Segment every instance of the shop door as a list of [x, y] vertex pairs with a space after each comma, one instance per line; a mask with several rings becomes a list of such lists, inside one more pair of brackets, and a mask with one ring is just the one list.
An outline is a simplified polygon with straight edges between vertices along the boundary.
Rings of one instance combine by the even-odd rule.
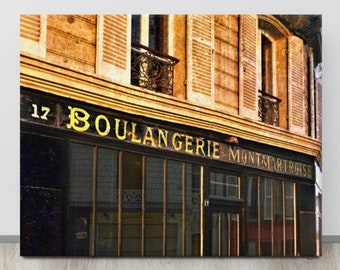
[[208, 215], [206, 237], [208, 248], [206, 252], [213, 256], [219, 256], [223, 257], [232, 256], [239, 256], [241, 251], [240, 249], [241, 235], [240, 231], [241, 227], [241, 223], [244, 204], [241, 198], [240, 187], [241, 178], [238, 174], [234, 173], [219, 171], [210, 172], [210, 192], [208, 203]]
[[232, 213], [227, 210], [212, 209], [211, 214], [211, 255], [224, 257], [229, 256], [239, 256], [240, 252], [240, 213]]

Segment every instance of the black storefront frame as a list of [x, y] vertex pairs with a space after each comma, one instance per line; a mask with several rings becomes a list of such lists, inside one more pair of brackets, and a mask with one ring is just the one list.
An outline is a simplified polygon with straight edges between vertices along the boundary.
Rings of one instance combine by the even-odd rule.
[[[257, 169], [244, 167], [239, 165], [216, 160], [209, 159], [175, 152], [162, 149], [158, 149], [122, 142], [117, 143], [107, 138], [102, 138], [94, 137], [89, 134], [82, 134], [46, 127], [42, 127], [38, 124], [30, 123], [23, 121], [21, 123], [21, 132], [53, 137], [61, 140], [64, 146], [70, 144], [71, 141], [93, 145], [97, 147], [102, 146], [106, 148], [109, 146], [110, 150], [114, 145], [114, 149], [118, 151], [126, 150], [143, 155], [149, 154], [156, 157], [162, 157], [165, 159], [171, 159], [183, 162], [190, 162], [199, 164], [204, 167], [204, 179], [203, 198], [200, 199], [204, 205], [204, 210], [207, 206], [205, 204], [205, 200], [210, 200], [209, 195], [208, 179], [207, 174], [209, 172], [209, 168], [215, 168], [230, 171], [235, 171], [240, 174], [242, 179], [240, 187], [243, 198], [246, 198], [245, 183], [248, 174], [252, 173], [273, 178], [274, 177], [286, 181], [290, 181], [296, 183], [296, 193], [299, 194], [299, 183], [305, 182], [307, 185], [316, 180], [303, 179], [299, 177], [285, 176], [278, 173], [271, 173]], [[244, 207], [240, 223], [241, 228], [240, 238], [241, 236], [240, 245], [241, 252], [240, 255], [244, 255], [242, 251], [244, 251], [246, 238], [245, 232], [246, 216], [247, 207]], [[204, 221], [203, 226], [205, 229], [209, 228], [206, 216], [208, 211], [203, 211], [202, 216]], [[62, 249], [65, 250], [65, 226], [62, 226]], [[248, 142], [244, 145], [250, 149], [256, 150], [258, 145]], [[296, 197], [296, 206], [298, 210], [300, 207], [300, 202], [299, 197], [297, 194]], [[204, 255], [211, 253], [209, 249], [204, 248], [203, 252]], [[241, 208], [243, 203], [245, 202], [239, 201], [234, 204]], [[297, 242], [298, 250], [300, 250], [300, 245], [299, 237], [297, 237]], [[69, 153], [65, 157], [66, 162], [69, 164]], [[206, 246], [208, 237], [204, 237], [204, 247]], [[299, 224], [299, 215], [296, 215], [296, 223]], [[299, 227], [298, 225], [296, 235], [300, 235]], [[68, 255], [62, 252], [61, 252], [61, 255]], [[63, 219], [63, 224], [65, 224], [64, 216]], [[313, 172], [313, 179], [315, 179], [315, 176]], [[137, 121], [141, 121], [140, 117]], [[265, 149], [270, 147], [265, 146]], [[68, 146], [64, 150], [69, 148]]]

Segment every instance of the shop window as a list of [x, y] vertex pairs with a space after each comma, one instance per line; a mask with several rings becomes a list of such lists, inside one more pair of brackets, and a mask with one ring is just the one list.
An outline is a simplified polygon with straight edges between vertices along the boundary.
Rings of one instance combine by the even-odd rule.
[[94, 217], [92, 213], [93, 205], [93, 197], [94, 153], [95, 149], [93, 146], [78, 144], [71, 144], [71, 148], [70, 165], [71, 169], [69, 185], [68, 204], [69, 214], [67, 235], [68, 243], [68, 248], [67, 253], [71, 255], [84, 256], [88, 256], [90, 253], [90, 241], [91, 231], [90, 227], [94, 225], [93, 219]]
[[306, 184], [302, 183], [299, 185], [300, 205], [300, 210], [299, 214], [300, 224], [300, 251], [302, 256], [312, 256], [316, 254], [317, 250], [317, 240], [316, 240], [319, 236], [319, 232], [317, 231], [318, 223], [319, 223], [318, 216], [316, 212], [316, 192], [314, 184]]
[[224, 173], [211, 172], [210, 175], [210, 195], [215, 196], [222, 198], [229, 198], [239, 199], [240, 197], [240, 180], [239, 176], [235, 175], [224, 174]]
[[252, 256], [294, 256], [296, 253], [296, 220], [294, 206], [295, 208], [295, 184], [291, 182], [282, 181], [278, 179], [256, 176], [248, 176], [247, 181], [247, 234], [247, 255]]
[[81, 256], [199, 256], [201, 249], [201, 241], [196, 241], [201, 232], [201, 209], [200, 205], [201, 165], [170, 160], [123, 151], [77, 143], [70, 143], [70, 177], [68, 199], [67, 244], [67, 254]]
[[212, 249], [212, 256], [218, 256], [222, 257], [231, 256], [239, 256], [239, 240], [240, 232], [239, 234], [240, 222], [240, 214], [219, 212], [213, 212], [211, 217], [212, 221], [212, 237], [211, 241]]
[[117, 254], [118, 225], [118, 217], [117, 213], [118, 205], [118, 191], [117, 187], [118, 173], [118, 154], [115, 150], [104, 148], [98, 148], [97, 166], [96, 205], [96, 232], [96, 256], [110, 256], [113, 254]]
[[164, 191], [164, 159], [155, 157], [146, 157], [145, 193], [145, 256], [163, 256], [163, 227]]
[[131, 59], [131, 84], [155, 91], [171, 95], [173, 94], [173, 88], [174, 66], [178, 61], [177, 59], [171, 56], [167, 55], [167, 39], [168, 17], [164, 15], [132, 15], [132, 32]]

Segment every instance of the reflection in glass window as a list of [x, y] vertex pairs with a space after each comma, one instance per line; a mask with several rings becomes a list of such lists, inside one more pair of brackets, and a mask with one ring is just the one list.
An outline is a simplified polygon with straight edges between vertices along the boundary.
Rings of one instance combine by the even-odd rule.
[[152, 157], [146, 157], [146, 163], [145, 206], [145, 256], [163, 256], [163, 218], [164, 196], [164, 159]]
[[211, 172], [210, 175], [210, 194], [213, 196], [221, 197], [226, 198], [240, 198], [239, 176], [235, 175], [231, 175], [222, 173], [215, 172]]
[[201, 171], [201, 166], [197, 164], [186, 163], [186, 175], [185, 173], [186, 181], [186, 203], [185, 208], [186, 212], [185, 219], [186, 217], [185, 244], [186, 248], [184, 256], [200, 256], [200, 193]]
[[166, 233], [166, 256], [181, 256], [181, 252], [182, 240], [180, 236], [182, 221], [182, 182], [182, 162], [168, 160], [167, 165], [167, 196], [166, 194], [167, 202], [167, 206], [166, 212], [167, 216]]
[[253, 175], [247, 177], [247, 239], [248, 245], [247, 252], [247, 256], [291, 256], [295, 255], [296, 245], [296, 232], [294, 207], [295, 201], [295, 183], [283, 181], [276, 179]]
[[201, 249], [201, 174], [202, 166], [195, 164], [176, 161], [127, 152], [120, 152], [112, 149], [76, 143], [71, 143], [70, 148], [70, 172], [68, 216], [67, 242], [68, 255], [112, 256], [199, 256]]
[[142, 156], [137, 154], [127, 152], [123, 152], [122, 159], [122, 203], [123, 207], [122, 212], [122, 216], [121, 237], [122, 241], [121, 252], [122, 256], [140, 256], [142, 248], [142, 176]]
[[93, 166], [94, 146], [73, 143], [75, 144], [71, 144], [70, 153], [70, 165], [71, 169], [70, 172], [69, 195], [69, 211], [68, 234], [69, 245], [68, 246], [68, 254], [80, 256], [84, 255], [88, 256], [90, 253], [90, 227], [93, 222], [93, 217], [91, 214], [93, 203]]
[[97, 165], [97, 213], [96, 220], [97, 226], [96, 245], [96, 254], [99, 256], [108, 256], [117, 255], [118, 223], [118, 189], [117, 191], [118, 183], [118, 158], [117, 151], [103, 148], [98, 148]]

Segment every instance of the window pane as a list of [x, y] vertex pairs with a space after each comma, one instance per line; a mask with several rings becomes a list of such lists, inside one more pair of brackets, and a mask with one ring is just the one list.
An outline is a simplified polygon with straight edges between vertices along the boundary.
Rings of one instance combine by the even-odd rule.
[[155, 49], [159, 51], [162, 51], [162, 39], [164, 23], [163, 21], [164, 19], [162, 15], [149, 15], [149, 47]]
[[72, 143], [70, 149], [71, 154], [70, 159], [70, 172], [69, 195], [69, 209], [68, 232], [69, 245], [68, 246], [68, 254], [73, 255], [89, 255], [90, 245], [90, 224], [93, 222], [90, 219], [92, 210], [93, 198], [92, 199], [93, 191], [93, 159], [94, 147], [82, 144]]
[[118, 193], [117, 188], [118, 170], [117, 166], [118, 162], [117, 155], [117, 151], [103, 148], [98, 148], [97, 175], [97, 229], [96, 242], [97, 246], [96, 251], [98, 256], [117, 256], [117, 240], [118, 208], [117, 203]]
[[258, 255], [258, 242], [259, 238], [258, 229], [258, 213], [259, 209], [258, 208], [259, 204], [258, 195], [258, 176], [249, 176], [247, 180], [247, 207], [248, 205], [247, 212], [247, 231], [248, 243], [247, 256], [253, 256]]
[[181, 256], [182, 254], [181, 250], [182, 244], [181, 234], [182, 222], [182, 163], [176, 161], [168, 160], [167, 165], [167, 218], [166, 253], [167, 256]]
[[261, 218], [260, 232], [261, 246], [261, 256], [272, 256], [272, 231], [271, 227], [272, 223], [272, 187], [271, 183], [272, 183], [271, 179], [263, 177], [261, 177], [261, 200], [260, 204]]
[[286, 256], [294, 256], [294, 190], [293, 188], [294, 184], [290, 182], [286, 182], [284, 183], [285, 193], [285, 232], [286, 238], [285, 236], [286, 246]]
[[146, 194], [145, 201], [146, 205], [145, 214], [145, 256], [163, 256], [163, 210], [164, 202], [163, 204], [164, 192], [164, 159], [157, 158], [151, 157], [146, 157]]
[[122, 225], [122, 256], [141, 256], [142, 236], [142, 214], [141, 210], [142, 206], [142, 155], [124, 152], [122, 156], [122, 172], [123, 202]]
[[282, 182], [275, 179], [274, 184], [274, 236], [275, 234], [274, 241], [274, 256], [283, 256], [283, 199], [282, 186]]
[[202, 166], [195, 164], [187, 163], [186, 166], [186, 256], [200, 256], [200, 183], [201, 175], [200, 171]]
[[240, 220], [240, 215], [238, 214], [229, 214], [229, 218], [230, 226], [229, 224], [230, 229], [229, 236], [230, 234], [229, 244], [228, 256], [239, 256], [239, 240]]
[[223, 217], [225, 220], [225, 217], [223, 213], [214, 212], [213, 214], [212, 212], [212, 225], [211, 223], [212, 231], [212, 245], [211, 243], [212, 249], [212, 256], [221, 256], [222, 250], [221, 252], [222, 246], [222, 234], [226, 235], [225, 228], [227, 227], [223, 226], [222, 228], [222, 221]]
[[211, 172], [210, 175], [210, 195], [215, 196], [227, 198], [239, 198], [239, 177], [236, 175], [232, 175], [221, 173]]
[[140, 43], [141, 27], [141, 15], [132, 15], [132, 42], [135, 42]]

